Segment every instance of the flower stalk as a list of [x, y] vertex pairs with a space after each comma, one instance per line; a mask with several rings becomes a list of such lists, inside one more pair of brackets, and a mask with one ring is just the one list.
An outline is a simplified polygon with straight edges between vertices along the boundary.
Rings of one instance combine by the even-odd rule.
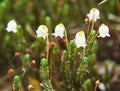
[[68, 53], [69, 55], [69, 49], [68, 42], [68, 38], [66, 28], [65, 31], [65, 35], [66, 45]]
[[95, 86], [94, 91], [97, 91], [97, 88], [100, 82], [98, 79], [95, 83]]

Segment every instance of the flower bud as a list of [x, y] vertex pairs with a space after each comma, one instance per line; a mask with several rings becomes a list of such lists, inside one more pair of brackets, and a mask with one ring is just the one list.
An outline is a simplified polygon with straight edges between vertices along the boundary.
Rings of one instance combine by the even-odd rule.
[[14, 73], [14, 69], [10, 68], [8, 69], [8, 73], [11, 77]]
[[50, 47], [53, 47], [57, 44], [55, 42], [50, 42]]
[[88, 18], [85, 18], [84, 21], [86, 24], [90, 21], [89, 20]]
[[33, 85], [29, 84], [31, 85], [28, 85], [28, 90], [32, 90], [34, 88]]
[[31, 63], [32, 66], [36, 64], [36, 61], [34, 60], [32, 60]]
[[26, 70], [23, 66], [22, 71], [24, 74], [26, 71]]
[[14, 56], [15, 54], [15, 57], [20, 57], [20, 52], [15, 52]]

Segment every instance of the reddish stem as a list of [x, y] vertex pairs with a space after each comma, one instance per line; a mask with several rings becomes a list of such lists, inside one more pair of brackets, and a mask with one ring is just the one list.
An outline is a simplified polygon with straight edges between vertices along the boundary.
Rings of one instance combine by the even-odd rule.
[[14, 91], [13, 87], [12, 76], [10, 76], [10, 81], [11, 91]]
[[52, 47], [50, 50], [50, 80], [52, 83]]

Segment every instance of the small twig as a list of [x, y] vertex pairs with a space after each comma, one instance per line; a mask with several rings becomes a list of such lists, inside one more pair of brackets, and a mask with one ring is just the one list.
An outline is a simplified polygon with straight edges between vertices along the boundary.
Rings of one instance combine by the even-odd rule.
[[[94, 20], [93, 21], [92, 19], [92, 23], [90, 33], [93, 29], [94, 27]], [[94, 19], [94, 15], [93, 14], [93, 19]]]
[[[59, 47], [58, 42], [56, 37], [54, 37], [54, 40], [57, 46]], [[58, 52], [61, 59], [62, 57], [61, 52], [59, 48], [58, 47]]]
[[109, 0], [104, 0], [99, 3], [97, 4], [100, 5], [106, 2], [107, 1]]
[[89, 22], [87, 30], [87, 39], [90, 32], [90, 22]]
[[10, 75], [10, 79], [11, 91], [14, 91], [13, 86], [12, 77]]
[[47, 61], [49, 58], [49, 40], [47, 35]]
[[92, 38], [92, 42], [96, 39], [99, 33], [99, 31], [98, 29], [93, 39]]
[[14, 74], [14, 69], [10, 68], [8, 69], [8, 73], [10, 77], [10, 83], [11, 91], [14, 91], [13, 86], [13, 82], [12, 78]]
[[68, 53], [69, 55], [69, 50], [68, 41], [67, 32], [65, 28], [65, 33], [66, 45]]
[[82, 59], [85, 55], [85, 52], [86, 48], [84, 48], [83, 50]]
[[50, 80], [52, 84], [52, 48], [50, 51]]

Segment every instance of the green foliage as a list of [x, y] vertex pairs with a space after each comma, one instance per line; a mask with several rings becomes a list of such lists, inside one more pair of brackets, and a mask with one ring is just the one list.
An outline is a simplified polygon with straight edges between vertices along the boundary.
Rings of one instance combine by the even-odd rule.
[[24, 59], [23, 64], [26, 68], [29, 64], [30, 62], [30, 55], [28, 54], [26, 54], [23, 59]]
[[54, 90], [49, 79], [49, 73], [48, 60], [44, 58], [42, 60], [41, 58], [40, 65], [40, 77], [42, 80], [43, 87], [45, 91], [54, 91]]
[[20, 89], [20, 77], [17, 75], [15, 75], [14, 78], [14, 87], [15, 91], [19, 91]]
[[48, 62], [47, 59], [43, 58], [42, 60], [41, 58], [40, 65], [42, 68], [46, 68], [48, 66]]

